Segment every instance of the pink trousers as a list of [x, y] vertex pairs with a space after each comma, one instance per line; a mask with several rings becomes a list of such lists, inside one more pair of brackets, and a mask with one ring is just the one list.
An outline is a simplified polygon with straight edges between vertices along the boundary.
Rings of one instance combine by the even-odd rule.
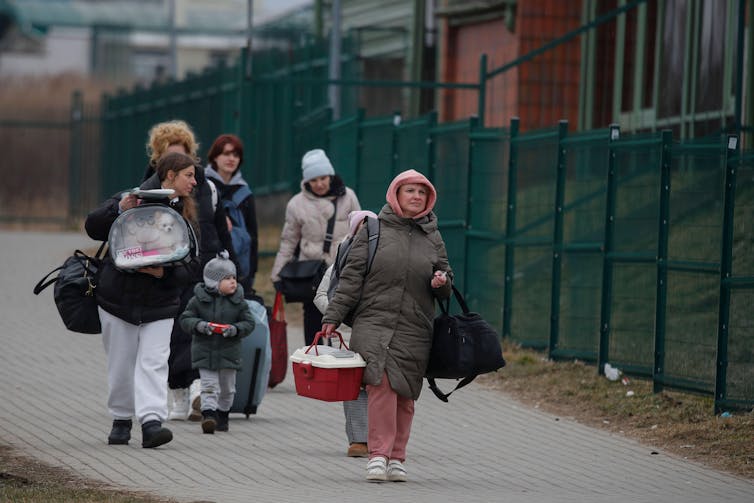
[[414, 400], [400, 396], [391, 388], [387, 374], [383, 374], [381, 384], [376, 386], [370, 385], [366, 386], [368, 397], [368, 437], [369, 459], [380, 456], [390, 459], [405, 461], [406, 455], [406, 446], [408, 442], [414, 411]]

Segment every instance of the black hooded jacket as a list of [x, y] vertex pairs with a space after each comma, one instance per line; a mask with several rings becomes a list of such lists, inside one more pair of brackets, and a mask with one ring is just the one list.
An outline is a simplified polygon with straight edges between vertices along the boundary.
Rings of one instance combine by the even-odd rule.
[[[148, 274], [136, 272], [128, 272], [117, 269], [108, 254], [100, 267], [95, 295], [99, 306], [109, 313], [127, 322], [136, 325], [164, 319], [173, 318], [179, 314], [182, 292], [191, 282], [191, 278], [201, 271], [196, 261], [164, 268], [164, 277], [156, 278]], [[86, 233], [93, 239], [107, 242], [110, 229], [119, 214], [120, 192], [106, 201], [98, 208], [88, 214], [85, 224]], [[182, 207], [180, 202], [170, 204], [165, 199], [164, 204], [181, 213]]]

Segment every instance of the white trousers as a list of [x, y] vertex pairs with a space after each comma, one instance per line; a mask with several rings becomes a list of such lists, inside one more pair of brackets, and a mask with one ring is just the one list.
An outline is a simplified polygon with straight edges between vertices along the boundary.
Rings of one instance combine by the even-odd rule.
[[200, 368], [199, 371], [201, 383], [201, 410], [214, 410], [229, 411], [233, 403], [235, 394], [236, 373], [236, 369], [226, 369], [212, 370]]
[[165, 319], [139, 325], [132, 325], [98, 307], [102, 330], [103, 343], [107, 358], [108, 386], [108, 409], [113, 419], [130, 419], [135, 415], [141, 425], [152, 420], [167, 421], [168, 360], [173, 319]]

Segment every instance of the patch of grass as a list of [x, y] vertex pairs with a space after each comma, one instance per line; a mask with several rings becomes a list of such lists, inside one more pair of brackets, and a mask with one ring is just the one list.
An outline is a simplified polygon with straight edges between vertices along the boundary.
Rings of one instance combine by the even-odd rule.
[[731, 417], [714, 416], [713, 397], [670, 391], [653, 393], [652, 383], [648, 380], [629, 377], [626, 382], [609, 380], [598, 375], [595, 367], [579, 361], [557, 362], [549, 360], [541, 353], [506, 343], [503, 348], [507, 366], [496, 373], [482, 376], [477, 380], [484, 385], [501, 391], [526, 404], [553, 414], [571, 418], [585, 425], [615, 432], [717, 469], [754, 480], [754, 412], [732, 411]]
[[53, 467], [24, 456], [7, 446], [0, 445], [0, 502], [36, 502], [65, 503], [73, 501], [88, 503], [170, 503], [175, 500], [155, 497], [149, 494], [115, 489], [77, 476], [65, 470]]

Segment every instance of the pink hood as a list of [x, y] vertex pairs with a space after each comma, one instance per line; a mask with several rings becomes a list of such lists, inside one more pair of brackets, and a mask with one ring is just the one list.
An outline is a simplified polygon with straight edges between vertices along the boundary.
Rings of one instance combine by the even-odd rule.
[[388, 188], [386, 195], [387, 202], [391, 207], [396, 215], [400, 217], [404, 217], [402, 210], [398, 204], [397, 193], [400, 186], [406, 184], [423, 184], [429, 189], [426, 208], [421, 212], [412, 218], [418, 219], [430, 213], [435, 205], [436, 199], [436, 190], [429, 180], [422, 174], [412, 169], [399, 173], [393, 180]]

